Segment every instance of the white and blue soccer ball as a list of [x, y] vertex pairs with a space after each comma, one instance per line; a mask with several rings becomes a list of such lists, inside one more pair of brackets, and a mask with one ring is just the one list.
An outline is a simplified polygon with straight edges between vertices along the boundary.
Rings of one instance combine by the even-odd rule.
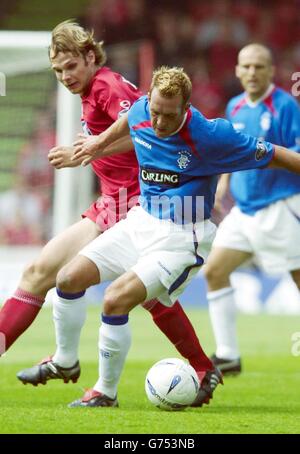
[[200, 385], [197, 374], [193, 367], [191, 366], [183, 360], [176, 358], [167, 358], [155, 363], [148, 372], [145, 381], [145, 391], [150, 402], [161, 409], [168, 410], [180, 410], [185, 408], [193, 403], [198, 393]]

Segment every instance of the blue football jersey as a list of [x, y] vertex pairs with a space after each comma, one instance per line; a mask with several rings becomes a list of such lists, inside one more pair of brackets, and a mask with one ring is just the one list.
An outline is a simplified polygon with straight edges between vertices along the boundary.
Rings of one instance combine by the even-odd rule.
[[139, 178], [141, 192], [140, 201], [141, 206], [152, 215], [162, 219], [170, 219], [177, 223], [197, 222], [209, 218], [213, 206], [218, 174], [267, 166], [273, 155], [273, 145], [250, 136], [235, 131], [230, 122], [224, 119], [208, 120], [194, 107], [189, 108], [185, 123], [178, 132], [166, 138], [158, 138], [155, 134], [150, 122], [149, 104], [147, 96], [143, 96], [132, 106], [128, 114], [128, 122], [140, 169]]
[[[236, 130], [250, 134], [260, 139], [300, 152], [300, 112], [299, 105], [293, 97], [283, 90], [272, 85], [263, 99], [253, 104], [247, 100], [245, 93], [233, 98], [227, 105], [226, 115]], [[255, 169], [236, 173], [231, 176], [230, 185], [231, 192], [238, 206], [242, 212], [250, 215], [276, 201], [300, 193], [300, 176], [284, 170], [272, 169], [266, 169], [262, 172]]]

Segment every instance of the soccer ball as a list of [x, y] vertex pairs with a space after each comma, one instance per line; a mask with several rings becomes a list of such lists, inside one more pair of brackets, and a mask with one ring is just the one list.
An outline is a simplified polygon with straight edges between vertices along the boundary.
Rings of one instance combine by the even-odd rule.
[[193, 403], [198, 393], [200, 385], [198, 377], [195, 370], [183, 360], [176, 358], [168, 358], [155, 363], [148, 372], [145, 381], [145, 391], [150, 402], [161, 409], [168, 410], [181, 410]]

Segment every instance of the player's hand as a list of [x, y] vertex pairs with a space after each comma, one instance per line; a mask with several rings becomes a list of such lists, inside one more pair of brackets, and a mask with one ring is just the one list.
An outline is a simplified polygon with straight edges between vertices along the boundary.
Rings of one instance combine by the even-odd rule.
[[60, 169], [68, 167], [75, 167], [81, 164], [82, 159], [75, 159], [77, 160], [72, 159], [74, 151], [74, 148], [69, 146], [58, 146], [51, 149], [48, 154], [48, 159], [51, 165], [57, 169]]
[[86, 136], [80, 133], [77, 140], [73, 144], [74, 150], [72, 159], [75, 160], [81, 159], [83, 167], [87, 165], [95, 159], [100, 157], [104, 148], [101, 143], [101, 136]]

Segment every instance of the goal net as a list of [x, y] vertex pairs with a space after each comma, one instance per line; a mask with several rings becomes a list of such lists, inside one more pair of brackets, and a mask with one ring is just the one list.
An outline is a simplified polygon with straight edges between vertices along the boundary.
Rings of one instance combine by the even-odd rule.
[[[80, 98], [71, 94], [62, 85], [57, 83], [49, 64], [48, 55], [48, 48], [50, 41], [50, 32], [37, 32], [1, 31], [0, 36], [0, 222], [0, 295], [1, 299], [14, 290], [24, 266], [50, 238], [80, 218], [80, 213], [85, 210], [93, 199], [96, 185], [90, 168], [63, 169], [55, 172], [48, 163], [48, 150], [56, 144], [68, 145], [73, 142], [81, 128], [80, 121]], [[146, 91], [148, 87], [153, 67], [153, 53], [151, 44], [144, 42], [137, 42], [108, 47], [109, 65]]]

